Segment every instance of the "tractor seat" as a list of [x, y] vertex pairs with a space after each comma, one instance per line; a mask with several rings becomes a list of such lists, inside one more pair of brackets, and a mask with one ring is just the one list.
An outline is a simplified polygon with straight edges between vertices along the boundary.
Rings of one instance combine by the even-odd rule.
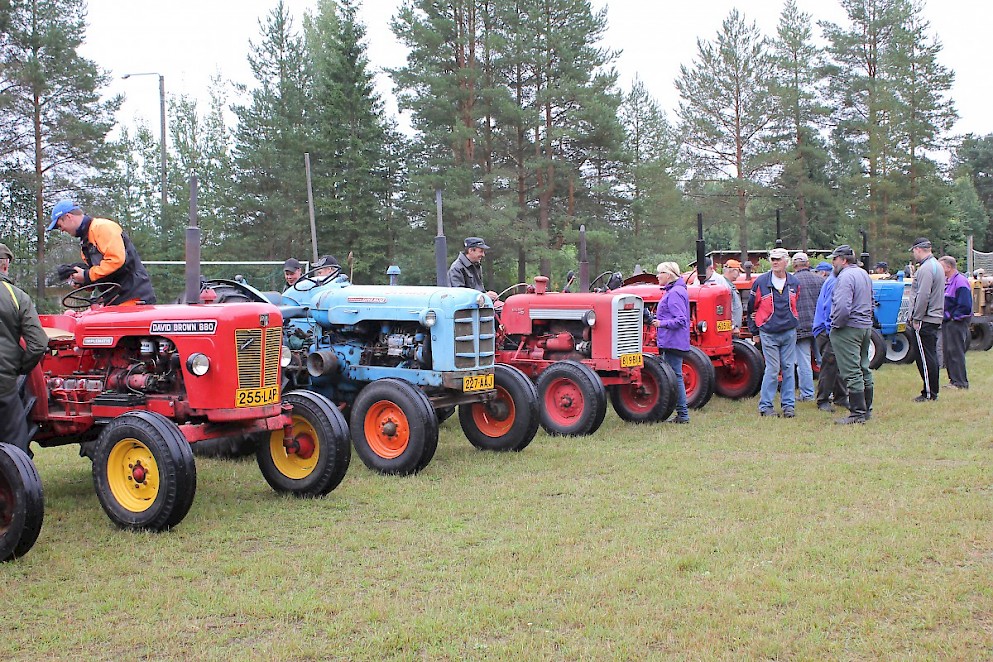
[[42, 327], [49, 339], [49, 343], [60, 343], [74, 340], [75, 336], [74, 333], [59, 328], [51, 327]]

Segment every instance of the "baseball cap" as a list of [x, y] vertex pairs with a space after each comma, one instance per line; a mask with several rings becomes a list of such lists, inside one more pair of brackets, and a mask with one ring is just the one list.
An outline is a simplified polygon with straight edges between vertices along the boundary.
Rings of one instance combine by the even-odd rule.
[[825, 261], [820, 261], [813, 270], [818, 271], [832, 271], [833, 269], [831, 264]]
[[51, 214], [51, 220], [49, 224], [46, 228], [46, 231], [50, 231], [55, 228], [59, 218], [65, 214], [75, 210], [80, 210], [82, 209], [71, 200], [61, 200], [53, 208]]
[[732, 268], [740, 270], [741, 268], [741, 264], [738, 260], [732, 259], [728, 259], [724, 264], [724, 269]]
[[0, 243], [0, 259], [4, 259], [13, 260], [13, 255], [10, 249], [4, 244]]
[[931, 242], [928, 238], [920, 237], [915, 239], [912, 245], [909, 250], [912, 251], [916, 248], [931, 248], [932, 246]]
[[311, 265], [314, 268], [336, 267], [340, 267], [339, 263], [333, 255], [323, 255]]
[[875, 268], [880, 268], [887, 269], [888, 267], [888, 263], [884, 261], [880, 261], [875, 264]]
[[467, 237], [464, 241], [465, 248], [476, 248], [489, 249], [490, 247], [486, 244], [482, 238], [476, 237]]
[[290, 258], [285, 261], [283, 269], [285, 271], [295, 271], [301, 269], [302, 265], [296, 258]]
[[785, 259], [789, 257], [788, 251], [783, 248], [773, 248], [769, 253], [769, 259]]
[[792, 261], [797, 262], [809, 262], [809, 258], [807, 254], [803, 252], [798, 252], [793, 255]]
[[832, 258], [839, 257], [845, 257], [854, 256], [854, 252], [852, 248], [848, 245], [840, 245], [833, 251], [830, 257]]

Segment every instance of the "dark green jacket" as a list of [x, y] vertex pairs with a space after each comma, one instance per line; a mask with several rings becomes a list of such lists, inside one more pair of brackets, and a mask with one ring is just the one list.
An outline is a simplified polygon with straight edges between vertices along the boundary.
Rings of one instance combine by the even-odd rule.
[[[15, 389], [17, 376], [29, 373], [37, 364], [46, 351], [48, 342], [46, 333], [42, 329], [37, 311], [30, 297], [24, 292], [12, 284], [4, 274], [0, 274], [0, 394], [7, 395]], [[21, 347], [20, 342], [23, 337], [26, 348]]]

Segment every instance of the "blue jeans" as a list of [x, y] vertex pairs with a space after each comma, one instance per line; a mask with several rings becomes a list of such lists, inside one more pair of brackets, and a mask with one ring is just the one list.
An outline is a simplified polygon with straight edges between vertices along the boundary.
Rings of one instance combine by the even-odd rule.
[[778, 378], [782, 371], [781, 404], [784, 411], [795, 407], [795, 390], [794, 359], [796, 351], [796, 329], [775, 333], [768, 333], [760, 329], [760, 341], [765, 363], [765, 369], [760, 392], [759, 411], [774, 411], [774, 400], [778, 385]]
[[811, 354], [813, 342], [812, 338], [801, 339], [796, 341], [796, 349], [794, 358], [799, 382], [798, 386], [801, 398], [805, 400], [812, 400], [814, 397], [814, 390], [813, 371], [811, 361]]
[[675, 408], [678, 420], [689, 420], [686, 393], [682, 370], [683, 360], [683, 353], [677, 350], [666, 350], [659, 348], [660, 356], [673, 370], [677, 378], [676, 385], [677, 400]]

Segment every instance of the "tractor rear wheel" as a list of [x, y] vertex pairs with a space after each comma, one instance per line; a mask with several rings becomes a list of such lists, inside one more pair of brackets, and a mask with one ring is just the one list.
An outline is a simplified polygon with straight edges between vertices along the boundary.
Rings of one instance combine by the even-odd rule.
[[576, 361], [568, 360], [554, 363], [541, 373], [536, 384], [540, 404], [540, 424], [550, 435], [581, 436], [594, 433], [602, 423], [606, 408], [606, 391], [598, 375], [589, 367]]
[[425, 394], [417, 387], [401, 379], [389, 378], [375, 381], [363, 387], [351, 408], [350, 430], [356, 452], [368, 468], [380, 473], [391, 475], [407, 475], [419, 472], [430, 463], [438, 444], [438, 419]]
[[670, 416], [675, 406], [675, 385], [676, 379], [672, 369], [655, 355], [644, 355], [644, 364], [641, 370], [641, 387], [630, 384], [622, 384], [609, 387], [609, 393], [612, 406], [619, 417], [624, 421], [638, 423], [648, 423], [662, 421]]
[[539, 401], [535, 386], [519, 369], [504, 364], [495, 364], [495, 387], [497, 394], [496, 399], [486, 402], [459, 405], [459, 421], [466, 437], [476, 449], [495, 451], [521, 451], [530, 444], [537, 432], [539, 421]]
[[869, 365], [870, 369], [875, 370], [882, 366], [886, 358], [886, 351], [887, 344], [880, 331], [876, 329], [871, 329], [871, 341], [869, 351]]
[[735, 338], [732, 342], [733, 350], [732, 354], [733, 362], [730, 366], [722, 366], [715, 369], [715, 392], [722, 397], [733, 399], [751, 398], [760, 391], [764, 370], [764, 359], [760, 351], [750, 342]]
[[883, 339], [885, 340], [885, 358], [887, 362], [899, 364], [905, 364], [912, 363], [916, 358], [917, 353], [916, 344], [909, 335], [909, 332], [899, 332]]
[[132, 411], [119, 416], [108, 423], [95, 442], [92, 471], [95, 489], [101, 505], [108, 516], [118, 526], [125, 529], [160, 531], [176, 526], [185, 518], [193, 502], [196, 490], [196, 468], [190, 445], [173, 421], [157, 413], [146, 411]]
[[967, 349], [975, 351], [987, 351], [993, 348], [993, 323], [985, 322], [974, 324], [970, 324], [971, 341]]
[[34, 546], [42, 527], [44, 511], [44, 501], [41, 481], [35, 466], [27, 454], [18, 447], [5, 443], [0, 443], [0, 563], [25, 555]]
[[699, 409], [708, 403], [714, 394], [716, 377], [715, 369], [709, 357], [698, 348], [691, 346], [689, 352], [684, 352], [683, 365], [683, 375], [688, 408]]

